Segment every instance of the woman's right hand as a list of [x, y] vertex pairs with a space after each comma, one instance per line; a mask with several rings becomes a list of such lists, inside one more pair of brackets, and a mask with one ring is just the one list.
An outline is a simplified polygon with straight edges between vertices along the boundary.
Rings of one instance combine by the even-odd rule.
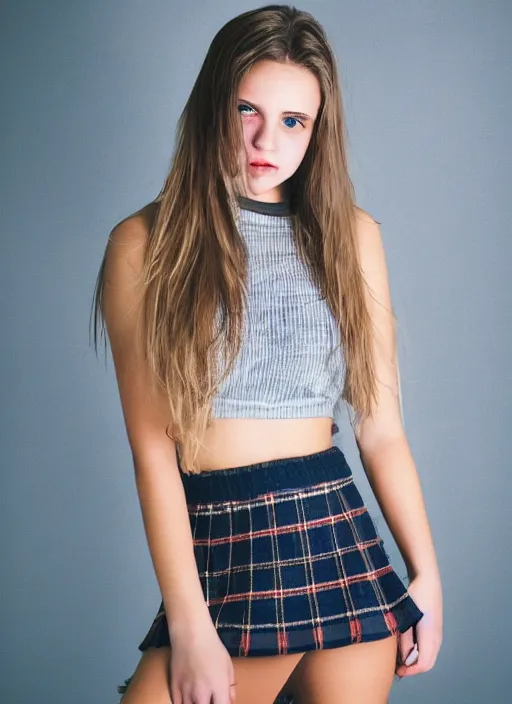
[[234, 669], [232, 659], [217, 633], [212, 623], [200, 627], [187, 628], [177, 632], [173, 630], [170, 660], [170, 689], [172, 704], [231, 704], [235, 702], [236, 686], [231, 686], [234, 682]]

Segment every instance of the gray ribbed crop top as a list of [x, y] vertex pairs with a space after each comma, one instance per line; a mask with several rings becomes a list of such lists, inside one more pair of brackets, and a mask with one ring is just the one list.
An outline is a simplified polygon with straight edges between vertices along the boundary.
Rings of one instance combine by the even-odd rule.
[[247, 308], [241, 349], [231, 372], [212, 401], [212, 416], [219, 418], [274, 418], [333, 417], [343, 387], [345, 367], [337, 322], [299, 257], [293, 239], [289, 201], [266, 203], [239, 196], [240, 213], [238, 228], [248, 248]]

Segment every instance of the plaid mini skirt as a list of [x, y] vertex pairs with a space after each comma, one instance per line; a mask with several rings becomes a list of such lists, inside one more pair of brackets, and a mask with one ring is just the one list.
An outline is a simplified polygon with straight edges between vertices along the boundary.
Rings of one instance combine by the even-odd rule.
[[[232, 656], [254, 656], [292, 653], [381, 639], [414, 626], [423, 615], [390, 563], [381, 538], [354, 482], [352, 472], [341, 449], [334, 445], [325, 450], [304, 456], [277, 459], [223, 470], [214, 470], [192, 475], [181, 472], [192, 531], [195, 558], [205, 600], [219, 637]], [[170, 645], [163, 600], [138, 650]]]

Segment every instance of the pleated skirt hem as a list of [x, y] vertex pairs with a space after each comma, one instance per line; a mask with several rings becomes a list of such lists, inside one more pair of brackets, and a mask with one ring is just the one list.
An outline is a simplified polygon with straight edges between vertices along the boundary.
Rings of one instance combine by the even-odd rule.
[[[423, 615], [409, 595], [406, 592], [397, 604], [385, 611], [376, 611], [350, 618], [334, 619], [315, 627], [310, 624], [294, 627], [260, 629], [253, 631], [245, 631], [227, 626], [217, 626], [218, 637], [232, 657], [263, 656], [287, 654], [346, 646], [354, 643], [374, 641], [386, 638], [399, 632], [403, 633], [411, 627], [416, 625]], [[150, 648], [170, 647], [170, 641], [167, 620], [161, 603], [158, 613], [145, 637], [137, 648], [142, 652]]]

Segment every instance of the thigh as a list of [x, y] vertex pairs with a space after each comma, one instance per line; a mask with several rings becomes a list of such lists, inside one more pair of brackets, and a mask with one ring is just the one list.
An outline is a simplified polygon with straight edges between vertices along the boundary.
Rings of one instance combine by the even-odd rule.
[[248, 657], [233, 657], [234, 672], [236, 685], [236, 704], [273, 704], [278, 695], [291, 674], [296, 668], [304, 653], [295, 654]]
[[169, 669], [170, 647], [161, 647], [159, 648], [150, 648], [144, 651], [120, 701], [124, 704], [146, 704], [150, 702], [154, 704], [171, 704], [169, 681]]
[[358, 643], [336, 648], [308, 652], [301, 659], [286, 685], [285, 692], [293, 692], [297, 704], [387, 704], [394, 677], [398, 642], [396, 634], [382, 640]]
[[[285, 655], [249, 657], [233, 657], [234, 673], [236, 685], [236, 704], [272, 704], [286, 681], [304, 653]], [[172, 704], [170, 696], [169, 675], [170, 646], [159, 648], [150, 648], [143, 653], [121, 700], [122, 704]]]
[[161, 648], [149, 648], [143, 652], [135, 671], [129, 680], [121, 700], [122, 704], [145, 704], [149, 702], [153, 704], [172, 704], [169, 686], [169, 659], [171, 650], [168, 646]]

